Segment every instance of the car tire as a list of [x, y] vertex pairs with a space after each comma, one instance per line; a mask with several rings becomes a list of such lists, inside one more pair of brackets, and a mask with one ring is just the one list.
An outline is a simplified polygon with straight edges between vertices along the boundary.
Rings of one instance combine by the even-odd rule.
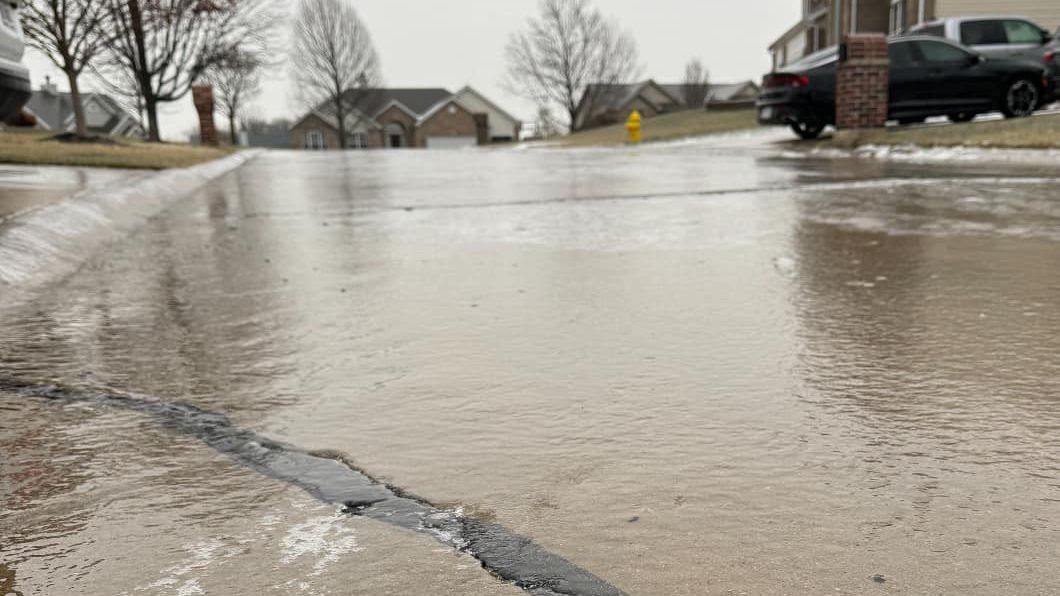
[[954, 123], [966, 123], [974, 120], [977, 114], [973, 113], [960, 113], [958, 114], [950, 114], [948, 117], [949, 120]]
[[1033, 80], [1026, 78], [1018, 78], [1007, 84], [1001, 98], [1001, 111], [1006, 118], [1019, 118], [1031, 116], [1038, 108], [1042, 94], [1038, 86]]
[[791, 128], [797, 136], [804, 140], [812, 140], [818, 138], [824, 130], [825, 126], [816, 123], [804, 122], [791, 123]]

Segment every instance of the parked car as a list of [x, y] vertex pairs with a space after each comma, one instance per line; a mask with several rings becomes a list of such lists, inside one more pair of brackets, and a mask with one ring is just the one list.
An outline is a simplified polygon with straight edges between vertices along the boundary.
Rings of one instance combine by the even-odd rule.
[[910, 35], [928, 35], [946, 38], [959, 43], [992, 58], [1021, 58], [1031, 60], [1043, 60], [1050, 72], [1054, 88], [1060, 89], [1060, 61], [1057, 56], [1058, 48], [1057, 36], [1053, 34], [1024, 17], [1012, 16], [976, 16], [972, 17], [946, 18], [917, 25], [910, 30]]
[[28, 69], [21, 64], [24, 51], [24, 45], [19, 17], [19, 4], [12, 0], [0, 0], [0, 122], [18, 113], [29, 99], [32, 93]]
[[[1043, 64], [1022, 60], [989, 58], [951, 41], [933, 37], [901, 37], [889, 39], [890, 69], [889, 118], [904, 124], [919, 122], [934, 116], [946, 116], [955, 121], [967, 121], [982, 113], [1000, 111], [1009, 118], [1030, 116], [1052, 95], [1052, 87]], [[835, 124], [837, 51], [834, 49], [811, 56], [765, 77], [761, 96], [757, 104], [759, 123], [766, 125], [788, 125], [803, 139], [817, 138], [825, 127]]]

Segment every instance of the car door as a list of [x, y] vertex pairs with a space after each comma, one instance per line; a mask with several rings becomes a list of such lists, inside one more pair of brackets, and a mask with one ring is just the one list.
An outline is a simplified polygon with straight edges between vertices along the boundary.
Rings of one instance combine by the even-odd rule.
[[960, 43], [990, 57], [1009, 57], [1008, 38], [1003, 21], [998, 19], [979, 19], [977, 20], [963, 20], [959, 24]]
[[890, 69], [889, 92], [889, 116], [894, 119], [915, 116], [929, 110], [932, 102], [931, 75], [927, 66], [922, 60], [915, 42], [898, 40], [890, 43], [889, 47]]
[[1032, 60], [1036, 62], [1042, 60], [1045, 53], [1048, 40], [1048, 33], [1036, 25], [1025, 20], [1013, 19], [1003, 21], [1007, 42], [1006, 49], [1007, 57], [1011, 58]]
[[937, 115], [952, 114], [984, 109], [993, 104], [993, 97], [996, 92], [995, 77], [983, 65], [981, 57], [949, 42], [922, 40], [917, 42], [918, 49], [927, 68], [930, 84], [931, 103]]

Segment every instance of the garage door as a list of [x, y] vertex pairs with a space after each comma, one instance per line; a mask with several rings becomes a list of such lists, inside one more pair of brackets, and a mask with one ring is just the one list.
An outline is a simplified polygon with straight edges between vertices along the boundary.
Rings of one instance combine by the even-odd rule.
[[448, 136], [444, 137], [427, 137], [427, 148], [432, 149], [458, 149], [462, 148], [473, 147], [477, 145], [477, 141], [475, 137], [467, 137]]

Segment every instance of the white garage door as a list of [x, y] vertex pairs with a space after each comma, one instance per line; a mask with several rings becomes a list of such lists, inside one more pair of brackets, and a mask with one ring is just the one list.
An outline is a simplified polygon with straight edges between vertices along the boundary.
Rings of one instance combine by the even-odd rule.
[[466, 137], [448, 136], [444, 137], [427, 137], [427, 149], [458, 149], [462, 148], [473, 147], [477, 145], [477, 141], [475, 137]]

